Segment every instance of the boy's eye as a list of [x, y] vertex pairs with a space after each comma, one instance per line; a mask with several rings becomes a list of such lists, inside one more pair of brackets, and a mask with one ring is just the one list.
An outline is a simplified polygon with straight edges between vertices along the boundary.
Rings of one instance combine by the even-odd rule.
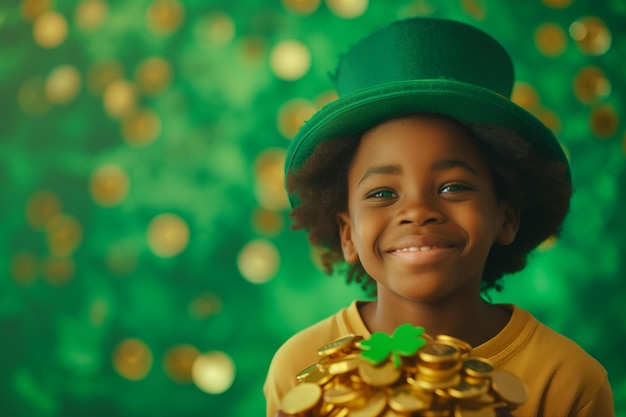
[[398, 197], [396, 193], [390, 190], [378, 190], [371, 193], [366, 197], [368, 198], [381, 199], [393, 198]]
[[448, 193], [461, 192], [470, 190], [471, 189], [467, 186], [463, 184], [457, 183], [450, 183], [452, 184], [447, 184], [441, 187], [439, 192], [443, 194]]

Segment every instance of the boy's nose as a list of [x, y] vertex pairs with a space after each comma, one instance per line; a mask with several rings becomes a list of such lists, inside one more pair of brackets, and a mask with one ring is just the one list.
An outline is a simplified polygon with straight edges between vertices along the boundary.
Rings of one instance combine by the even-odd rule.
[[399, 224], [414, 224], [419, 226], [434, 223], [441, 223], [445, 217], [441, 210], [438, 207], [435, 201], [436, 197], [419, 195], [421, 196], [405, 197], [405, 198], [398, 207], [398, 211], [396, 215]]

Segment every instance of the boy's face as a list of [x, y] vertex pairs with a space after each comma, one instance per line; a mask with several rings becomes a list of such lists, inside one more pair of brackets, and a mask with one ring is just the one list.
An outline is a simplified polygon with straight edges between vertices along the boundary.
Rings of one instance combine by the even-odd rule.
[[357, 151], [348, 175], [348, 213], [338, 213], [338, 219], [344, 256], [349, 263], [359, 260], [370, 276], [377, 281], [379, 298], [383, 293], [392, 293], [402, 298], [425, 302], [438, 300], [466, 290], [478, 293], [485, 261], [493, 243], [509, 244], [514, 240], [518, 224], [518, 213], [503, 202], [498, 202], [489, 168], [480, 149], [471, 136], [453, 122], [436, 119], [405, 117], [384, 122], [365, 134]]

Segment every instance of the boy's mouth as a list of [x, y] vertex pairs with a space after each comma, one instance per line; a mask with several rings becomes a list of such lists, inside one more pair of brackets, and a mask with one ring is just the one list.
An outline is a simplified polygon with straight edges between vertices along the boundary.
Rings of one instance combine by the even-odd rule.
[[390, 250], [389, 253], [413, 252], [423, 252], [432, 250], [437, 249], [446, 249], [454, 247], [451, 245], [426, 245], [424, 246], [414, 246], [406, 247]]

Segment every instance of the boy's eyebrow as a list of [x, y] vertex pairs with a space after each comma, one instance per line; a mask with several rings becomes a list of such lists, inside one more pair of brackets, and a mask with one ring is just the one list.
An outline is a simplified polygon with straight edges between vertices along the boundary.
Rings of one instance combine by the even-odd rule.
[[[480, 178], [480, 174], [466, 162], [461, 160], [441, 160], [433, 163], [432, 169], [437, 171], [449, 169], [457, 167], [463, 168]], [[383, 166], [375, 166], [368, 169], [366, 171], [359, 181], [358, 185], [360, 185], [364, 180], [373, 175], [380, 174], [400, 174], [402, 170], [401, 166], [391, 165], [387, 165]]]

